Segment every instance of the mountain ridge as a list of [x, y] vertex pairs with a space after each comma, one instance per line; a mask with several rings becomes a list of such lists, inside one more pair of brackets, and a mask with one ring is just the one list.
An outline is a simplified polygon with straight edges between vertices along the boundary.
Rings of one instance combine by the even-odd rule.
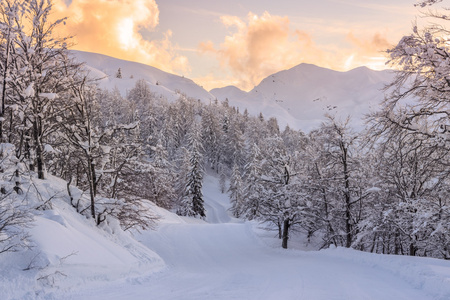
[[229, 100], [230, 105], [242, 108], [246, 107], [251, 115], [261, 113], [267, 118], [276, 117], [282, 130], [287, 125], [293, 128], [309, 131], [321, 124], [325, 118], [324, 114], [328, 113], [343, 118], [349, 115], [353, 118], [352, 125], [358, 129], [362, 129], [364, 122], [364, 115], [375, 109], [384, 98], [383, 87], [393, 79], [393, 72], [389, 70], [379, 71], [372, 70], [366, 67], [360, 67], [344, 72], [324, 68], [309, 64], [301, 64], [292, 68], [275, 73], [265, 78], [251, 90], [239, 98], [234, 98], [235, 93], [227, 93], [230, 89], [217, 89], [211, 90], [212, 94], [222, 101], [226, 98]]
[[[276, 117], [282, 130], [287, 124], [292, 128], [307, 131], [314, 129], [324, 121], [326, 113], [341, 117], [352, 116], [352, 125], [357, 129], [361, 129], [364, 123], [363, 118], [372, 109], [376, 109], [378, 105], [384, 98], [383, 87], [393, 79], [393, 72], [389, 70], [375, 71], [363, 66], [345, 72], [333, 70], [306, 63], [302, 63], [286, 70], [282, 70], [266, 77], [250, 91], [246, 92], [234, 86], [228, 86], [207, 91], [191, 79], [165, 72], [157, 68], [136, 62], [126, 61], [100, 54], [73, 50], [71, 52], [78, 61], [86, 63], [86, 67], [100, 79], [100, 87], [107, 89], [118, 89], [124, 97], [133, 88], [137, 80], [141, 79], [145, 80], [156, 95], [166, 98], [170, 101], [175, 101], [182, 95], [209, 103], [215, 100], [224, 101], [228, 99], [229, 105], [237, 107], [242, 111], [246, 109], [252, 115], [258, 115], [262, 113], [265, 118]], [[120, 67], [123, 78], [116, 78], [116, 73]]]

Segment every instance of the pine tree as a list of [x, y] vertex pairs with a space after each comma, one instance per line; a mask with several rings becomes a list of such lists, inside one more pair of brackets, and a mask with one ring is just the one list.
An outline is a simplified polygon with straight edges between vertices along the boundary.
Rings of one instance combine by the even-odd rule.
[[168, 160], [168, 154], [166, 149], [162, 145], [160, 140], [153, 150], [153, 154], [151, 164], [152, 168], [153, 166], [152, 173], [151, 182], [147, 183], [150, 187], [151, 192], [148, 199], [152, 201], [159, 206], [164, 208], [169, 209], [174, 205], [175, 195], [175, 189], [174, 176], [172, 164]]
[[186, 183], [184, 196], [182, 199], [181, 206], [179, 210], [180, 214], [187, 216], [194, 216], [205, 217], [205, 211], [203, 203], [204, 203], [202, 191], [202, 185], [204, 173], [203, 154], [202, 155], [203, 148], [201, 141], [201, 133], [199, 124], [194, 122], [191, 127], [188, 137], [189, 170], [186, 176]]
[[117, 72], [116, 73], [116, 78], [121, 79], [122, 79], [122, 73], [121, 68], [118, 68]]
[[233, 167], [233, 169], [230, 181], [230, 185], [228, 191], [230, 195], [231, 208], [230, 209], [233, 215], [237, 218], [241, 217], [243, 213], [244, 206], [243, 189], [243, 183], [239, 169], [239, 167], [235, 164]]
[[225, 193], [226, 189], [226, 180], [227, 182], [226, 168], [224, 165], [220, 164], [219, 165], [219, 185], [221, 192], [221, 193]]
[[262, 172], [262, 159], [259, 147], [255, 144], [253, 144], [250, 150], [250, 152], [247, 165], [245, 166], [244, 173], [244, 184], [243, 197], [245, 201], [243, 209], [243, 214], [245, 218], [251, 220], [256, 218], [260, 216], [260, 206], [264, 196], [264, 190], [263, 186], [261, 182]]

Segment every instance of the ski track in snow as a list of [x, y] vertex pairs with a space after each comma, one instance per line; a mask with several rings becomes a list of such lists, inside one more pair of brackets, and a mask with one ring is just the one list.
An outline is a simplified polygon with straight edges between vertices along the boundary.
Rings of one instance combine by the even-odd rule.
[[[396, 272], [396, 267], [409, 263], [411, 258], [394, 256], [390, 267], [389, 256], [382, 256], [345, 249], [331, 249], [323, 251], [307, 251], [275, 249], [265, 244], [253, 229], [254, 224], [240, 221], [230, 217], [227, 212], [229, 205], [227, 196], [218, 192], [218, 180], [211, 176], [206, 176], [204, 190], [208, 224], [197, 222], [162, 224], [157, 231], [147, 231], [137, 237], [142, 243], [160, 255], [167, 265], [164, 271], [144, 277], [124, 280], [107, 284], [66, 296], [70, 299], [243, 299], [294, 299], [317, 300], [417, 300], [448, 299], [449, 291], [436, 289], [435, 295], [427, 294], [423, 288], [427, 281], [413, 280], [424, 272], [423, 266], [413, 271], [411, 281]], [[449, 268], [444, 268], [443, 273], [449, 275]], [[434, 268], [439, 272], [439, 262]], [[429, 260], [431, 264], [437, 260]]]

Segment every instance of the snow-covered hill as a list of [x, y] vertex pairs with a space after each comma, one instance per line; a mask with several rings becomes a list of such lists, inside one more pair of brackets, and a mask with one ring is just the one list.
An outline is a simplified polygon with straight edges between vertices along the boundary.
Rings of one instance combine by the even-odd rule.
[[[170, 101], [176, 100], [182, 94], [195, 99], [199, 99], [205, 103], [217, 99], [221, 101], [228, 99], [231, 106], [239, 107], [241, 112], [246, 108], [251, 115], [258, 115], [261, 111], [266, 118], [277, 117], [281, 130], [288, 124], [293, 128], [308, 131], [318, 126], [324, 119], [325, 113], [336, 114], [344, 119], [348, 114], [353, 118], [352, 124], [358, 128], [362, 127], [363, 122], [362, 118], [372, 109], [376, 109], [379, 103], [385, 97], [382, 89], [384, 85], [392, 80], [394, 74], [390, 71], [376, 71], [363, 67], [357, 68], [347, 72], [339, 72], [309, 64], [301, 64], [288, 70], [281, 71], [267, 77], [249, 92], [245, 92], [233, 86], [214, 89], [208, 92], [191, 80], [187, 78], [167, 73], [147, 65], [122, 60], [99, 54], [77, 51], [72, 51], [73, 55], [81, 62], [85, 62], [92, 75], [102, 79], [100, 84], [102, 88], [111, 89], [117, 88], [124, 96], [135, 84], [138, 79], [145, 79], [155, 94], [166, 98]], [[120, 67], [122, 78], [115, 78]]]
[[[275, 233], [260, 229], [257, 223], [240, 221], [229, 217], [226, 210], [230, 205], [227, 195], [219, 193], [219, 179], [211, 174], [205, 177], [204, 190], [207, 213], [207, 222], [199, 222], [195, 219], [184, 218], [178, 222], [163, 220], [157, 231], [146, 231], [136, 236], [138, 240], [160, 256], [168, 267], [160, 273], [124, 281], [104, 282], [91, 289], [81, 288], [65, 296], [72, 299], [172, 299], [217, 299], [261, 299], [356, 300], [362, 299], [373, 300], [442, 300], [450, 298], [450, 262], [441, 260], [414, 257], [371, 254], [343, 248], [332, 248], [321, 251], [306, 251], [298, 249], [282, 250]], [[298, 240], [296, 244], [305, 250], [305, 241]]]
[[211, 90], [211, 93], [221, 100], [228, 98], [230, 105], [248, 109], [249, 113], [255, 115], [261, 111], [266, 118], [273, 117], [278, 119], [281, 129], [288, 124], [294, 128], [307, 131], [319, 125], [324, 119], [324, 113], [336, 114], [344, 119], [349, 114], [353, 120], [352, 124], [357, 127], [362, 127], [363, 122], [362, 118], [373, 109], [377, 109], [378, 104], [384, 99], [382, 88], [393, 79], [393, 73], [389, 71], [376, 71], [363, 67], [357, 68], [347, 72], [339, 72], [309, 64], [301, 64], [293, 68], [276, 73], [262, 80], [260, 84], [247, 93], [233, 89], [229, 87]]
[[260, 229], [257, 223], [247, 222], [230, 217], [227, 211], [230, 205], [228, 196], [219, 192], [219, 179], [210, 172], [205, 178], [203, 188], [207, 217], [205, 221], [176, 215], [156, 206], [148, 207], [161, 218], [157, 229], [131, 234], [121, 231], [118, 225], [99, 228], [93, 222], [80, 215], [67, 203], [66, 182], [51, 176], [45, 180], [35, 180], [35, 187], [45, 199], [53, 197], [52, 208], [38, 213], [29, 232], [33, 245], [31, 249], [13, 253], [0, 254], [0, 299], [188, 299], [298, 299], [321, 300], [346, 299], [391, 300], [450, 300], [450, 261], [416, 257], [371, 254], [349, 249], [332, 248], [321, 251], [305, 251], [305, 240], [292, 237], [291, 249], [282, 251], [275, 233]]
[[238, 88], [234, 86], [226, 86], [228, 87], [218, 88], [213, 89], [209, 92], [213, 95], [219, 100], [221, 101], [225, 101], [227, 99], [234, 101], [241, 99], [245, 99], [248, 95], [248, 93], [244, 91], [243, 91]]
[[[170, 101], [178, 99], [181, 93], [193, 98], [207, 102], [215, 99], [215, 97], [191, 80], [187, 78], [162, 71], [154, 67], [143, 64], [118, 59], [100, 54], [78, 51], [70, 51], [78, 61], [85, 63], [92, 76], [96, 78], [102, 78], [99, 85], [103, 88], [111, 90], [117, 88], [123, 96], [126, 96], [127, 92], [134, 87], [136, 81], [143, 79], [149, 84], [153, 92], [166, 98]], [[120, 67], [122, 78], [117, 78], [116, 76]]]

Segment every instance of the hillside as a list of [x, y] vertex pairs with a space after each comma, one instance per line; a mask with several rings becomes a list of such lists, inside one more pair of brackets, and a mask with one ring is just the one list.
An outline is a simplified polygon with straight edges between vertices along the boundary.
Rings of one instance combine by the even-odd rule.
[[363, 67], [357, 68], [347, 72], [339, 72], [309, 64], [301, 64], [293, 68], [276, 73], [264, 79], [248, 93], [238, 93], [229, 87], [211, 90], [212, 94], [222, 101], [227, 97], [231, 105], [248, 109], [249, 113], [255, 115], [261, 111], [266, 118], [277, 117], [281, 128], [288, 124], [294, 128], [308, 131], [317, 126], [323, 121], [325, 113], [336, 114], [344, 119], [349, 114], [353, 119], [353, 124], [358, 128], [362, 127], [364, 115], [377, 107], [379, 102], [383, 100], [383, 87], [392, 80], [393, 75], [392, 71], [376, 71]]
[[[216, 98], [191, 80], [184, 77], [168, 73], [160, 70], [154, 67], [139, 63], [122, 60], [100, 54], [72, 50], [71, 52], [76, 59], [80, 62], [84, 62], [93, 77], [98, 78], [103, 78], [100, 82], [100, 87], [111, 90], [116, 88], [121, 92], [122, 96], [126, 96], [127, 91], [134, 87], [136, 81], [141, 79], [145, 80], [156, 94], [164, 97], [171, 101], [178, 99], [181, 92], [193, 98], [208, 102]], [[122, 78], [115, 77], [120, 67]]]
[[[309, 64], [301, 64], [288, 70], [281, 71], [265, 78], [248, 93], [233, 86], [214, 89], [208, 92], [191, 80], [183, 77], [167, 73], [153, 67], [138, 63], [126, 61], [99, 54], [77, 51], [71, 51], [80, 62], [85, 62], [92, 75], [101, 79], [100, 86], [109, 90], [117, 88], [123, 96], [132, 88], [137, 80], [144, 79], [155, 93], [172, 101], [178, 99], [180, 94], [209, 103], [215, 99], [222, 101], [228, 99], [231, 106], [236, 106], [243, 112], [246, 108], [251, 115], [258, 115], [261, 111], [266, 118], [277, 117], [281, 129], [288, 125], [295, 129], [306, 131], [318, 126], [324, 119], [324, 113], [336, 114], [343, 118], [350, 115], [356, 128], [362, 128], [364, 115], [373, 109], [377, 109], [378, 103], [384, 99], [382, 89], [385, 84], [391, 81], [393, 74], [389, 71], [376, 71], [363, 67], [357, 68], [347, 72], [339, 72]], [[116, 78], [116, 74], [121, 68], [122, 78]]]
[[[12, 144], [1, 144], [0, 251], [0, 299], [285, 299], [336, 300], [341, 299], [450, 300], [450, 264], [448, 251], [449, 231], [448, 197], [447, 150], [436, 147], [431, 156], [426, 143], [409, 135], [408, 147], [401, 146], [397, 134], [383, 140], [383, 148], [374, 143], [360, 150], [360, 136], [332, 121], [310, 136], [289, 129], [279, 135], [272, 123], [240, 115], [232, 107], [208, 102], [212, 98], [200, 98], [207, 106], [196, 100], [173, 101], [183, 93], [179, 88], [200, 96], [211, 95], [189, 80], [145, 66], [87, 53], [75, 53], [92, 65], [85, 65], [106, 89], [116, 88], [125, 96], [139, 78], [146, 80], [154, 91], [170, 101], [159, 101], [144, 87], [132, 99], [98, 91], [95, 87], [74, 96], [73, 89], [62, 92], [38, 115], [45, 117], [46, 130], [55, 130], [41, 150], [38, 139], [33, 150], [21, 138], [31, 131], [23, 129], [22, 116], [33, 116], [34, 111], [24, 110], [8, 120]], [[262, 112], [307, 128], [319, 120], [320, 105], [338, 100], [358, 114], [376, 92], [388, 73], [360, 68], [343, 73], [307, 65], [274, 74], [248, 94], [230, 86], [213, 92], [239, 97], [256, 113]], [[425, 174], [419, 191], [414, 180], [418, 169]], [[402, 192], [417, 191], [421, 198], [403, 199]], [[26, 96], [27, 100], [49, 100], [49, 94], [41, 93], [36, 97]], [[292, 100], [297, 95], [314, 100], [310, 102]], [[38, 149], [45, 160], [31, 159]], [[35, 173], [34, 161], [41, 164], [41, 173]], [[323, 108], [328, 111], [339, 111], [339, 105]], [[20, 90], [11, 97], [22, 102]], [[393, 182], [405, 182], [401, 189]]]
[[[134, 233], [134, 237], [117, 229], [113, 233], [97, 228], [61, 201], [55, 201], [54, 207], [36, 218], [35, 226], [30, 232], [37, 245], [31, 254], [40, 255], [34, 270], [22, 271], [33, 257], [20, 261], [19, 253], [8, 254], [8, 260], [1, 260], [0, 285], [4, 299], [150, 299], [192, 299], [296, 299], [300, 297], [311, 300], [363, 299], [374, 300], [442, 300], [450, 298], [450, 261], [413, 257], [370, 254], [343, 248], [332, 248], [321, 251], [307, 251], [305, 240], [299, 236], [292, 236], [294, 248], [289, 250], [280, 250], [273, 232], [262, 230], [256, 222], [245, 222], [228, 216], [229, 201], [227, 195], [220, 193], [218, 178], [210, 174], [205, 177], [204, 189], [207, 212], [206, 222], [196, 219], [180, 217], [157, 207], [150, 208], [161, 217], [158, 229]], [[47, 189], [56, 191], [64, 186], [64, 182], [52, 177], [46, 181]], [[33, 280], [49, 275], [48, 279]]]

